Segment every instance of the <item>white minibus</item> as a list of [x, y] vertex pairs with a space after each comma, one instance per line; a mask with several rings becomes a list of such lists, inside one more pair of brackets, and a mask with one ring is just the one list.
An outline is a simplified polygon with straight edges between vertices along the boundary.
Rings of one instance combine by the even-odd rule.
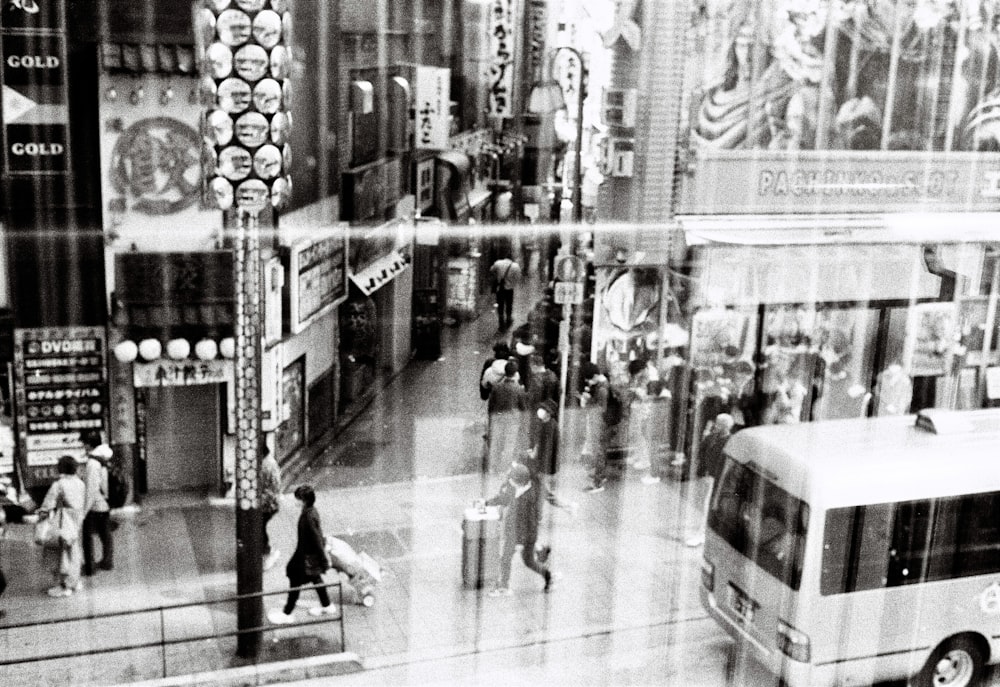
[[913, 416], [828, 421], [752, 428], [735, 433], [725, 446], [725, 467], [712, 493], [704, 549], [701, 596], [705, 609], [747, 652], [788, 686], [861, 685], [906, 678], [916, 685], [957, 687], [981, 684], [988, 664], [1000, 662], [1000, 410], [953, 411], [930, 409]]

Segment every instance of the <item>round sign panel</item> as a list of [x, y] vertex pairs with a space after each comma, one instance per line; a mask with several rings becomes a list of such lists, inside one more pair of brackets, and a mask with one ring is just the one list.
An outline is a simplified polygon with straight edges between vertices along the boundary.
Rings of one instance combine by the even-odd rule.
[[256, 179], [251, 179], [241, 183], [237, 188], [236, 193], [236, 204], [239, 209], [251, 212], [259, 212], [265, 208], [268, 202], [270, 193], [268, 187], [263, 181]]
[[234, 191], [231, 183], [222, 177], [214, 177], [209, 183], [209, 202], [213, 203], [215, 207], [221, 210], [226, 210], [232, 207], [234, 199]]
[[206, 125], [205, 136], [213, 145], [220, 146], [228, 145], [232, 139], [233, 133], [233, 121], [229, 114], [220, 110], [214, 110], [206, 116]]
[[222, 79], [226, 78], [231, 74], [233, 65], [233, 55], [231, 49], [225, 45], [219, 42], [214, 42], [208, 48], [206, 52], [206, 60], [213, 79]]
[[233, 145], [222, 150], [219, 155], [219, 161], [218, 168], [223, 177], [232, 181], [236, 181], [244, 179], [249, 175], [252, 168], [252, 161], [251, 154], [247, 150]]
[[244, 45], [236, 51], [234, 58], [235, 71], [242, 78], [251, 82], [255, 82], [264, 77], [269, 65], [269, 58], [266, 50], [258, 45]]
[[216, 18], [214, 13], [207, 8], [203, 8], [195, 14], [194, 24], [195, 28], [196, 45], [202, 50], [215, 39], [215, 32]]
[[230, 78], [222, 82], [218, 87], [217, 98], [217, 102], [220, 109], [231, 114], [245, 111], [249, 107], [251, 100], [251, 86], [244, 81], [236, 78]]
[[272, 145], [262, 145], [254, 155], [253, 164], [254, 170], [258, 177], [265, 180], [271, 180], [278, 176], [282, 170], [282, 156], [278, 148]]
[[215, 80], [209, 76], [204, 76], [199, 82], [197, 92], [198, 103], [207, 104], [215, 104], [217, 95], [217, 86]]
[[216, 29], [220, 41], [231, 47], [240, 46], [247, 42], [251, 36], [252, 24], [250, 17], [242, 11], [234, 9], [226, 9], [219, 16], [216, 22]]
[[284, 112], [277, 112], [272, 117], [270, 125], [271, 141], [278, 145], [284, 144], [287, 140], [290, 128], [290, 120], [288, 114]]
[[286, 46], [278, 45], [271, 50], [270, 57], [270, 72], [272, 77], [276, 79], [281, 80], [288, 78], [290, 71], [290, 54]]
[[282, 33], [284, 42], [290, 45], [293, 44], [292, 23], [292, 13], [287, 11], [281, 14], [282, 24]]
[[265, 114], [275, 114], [281, 109], [282, 95], [282, 89], [278, 82], [273, 79], [263, 79], [253, 88], [253, 100], [256, 110]]
[[286, 205], [290, 197], [292, 188], [290, 175], [276, 180], [275, 180], [272, 186], [271, 193], [271, 203], [274, 208], [280, 209]]
[[250, 148], [255, 148], [263, 144], [267, 140], [269, 131], [269, 123], [264, 115], [256, 112], [250, 112], [241, 116], [236, 120], [235, 127], [235, 134], [237, 139], [241, 144]]
[[235, 0], [238, 7], [248, 13], [256, 12], [262, 9], [265, 4], [265, 0]]
[[253, 19], [252, 33], [257, 42], [265, 48], [270, 49], [277, 45], [282, 36], [282, 20], [276, 12], [269, 10], [263, 10]]

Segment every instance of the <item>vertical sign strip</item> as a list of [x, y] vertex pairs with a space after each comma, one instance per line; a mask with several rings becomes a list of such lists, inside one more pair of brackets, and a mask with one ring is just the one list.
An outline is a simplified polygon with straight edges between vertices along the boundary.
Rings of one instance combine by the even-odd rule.
[[513, 114], [514, 63], [515, 42], [513, 10], [513, 0], [493, 0], [490, 7], [489, 28], [489, 70], [488, 74], [489, 94], [489, 112], [492, 117], [511, 118]]
[[61, 0], [44, 3], [30, 2], [4, 2], [0, 38], [0, 79], [3, 93], [4, 157], [4, 174], [26, 176], [64, 175], [69, 171], [69, 127], [65, 3]]

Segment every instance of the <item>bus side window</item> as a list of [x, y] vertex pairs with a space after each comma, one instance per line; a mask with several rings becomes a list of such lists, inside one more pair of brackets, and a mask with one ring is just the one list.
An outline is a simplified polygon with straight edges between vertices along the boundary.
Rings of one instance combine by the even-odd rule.
[[1000, 493], [990, 493], [970, 495], [962, 498], [958, 510], [957, 550], [955, 564], [955, 576], [966, 576], [1000, 573]]
[[932, 502], [928, 500], [901, 502], [896, 505], [887, 581], [887, 586], [892, 587], [920, 582], [925, 577], [930, 547], [930, 527], [932, 512]]
[[874, 504], [870, 505], [832, 509], [827, 512], [824, 535], [824, 547], [821, 577], [821, 594], [827, 595], [882, 588], [886, 586], [889, 562], [893, 504]]

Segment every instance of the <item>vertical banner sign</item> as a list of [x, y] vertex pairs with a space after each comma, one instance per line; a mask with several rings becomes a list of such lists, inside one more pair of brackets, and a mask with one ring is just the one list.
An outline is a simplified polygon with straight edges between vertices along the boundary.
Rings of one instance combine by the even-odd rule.
[[2, 63], [0, 69], [3, 97], [3, 121], [5, 138], [3, 171], [7, 176], [65, 175], [69, 170], [68, 139], [68, 104], [66, 67], [65, 0], [8, 0], [3, 3], [0, 36]]
[[60, 456], [68, 454], [81, 459], [85, 456], [79, 432], [92, 429], [104, 431], [106, 427], [108, 389], [105, 358], [106, 342], [104, 329], [97, 327], [16, 329], [14, 357], [16, 414], [19, 454], [27, 487], [44, 485], [56, 478], [56, 464]]
[[417, 65], [415, 85], [416, 123], [416, 148], [423, 149], [445, 150], [449, 148], [450, 81], [450, 69]]
[[547, 77], [545, 59], [546, 54], [547, 22], [547, 0], [528, 0], [527, 8], [529, 15], [529, 30], [527, 50], [528, 58], [528, 77], [529, 83], [543, 82]]
[[490, 7], [489, 24], [489, 69], [488, 73], [489, 95], [489, 114], [494, 117], [509, 118], [513, 117], [514, 57], [515, 41], [513, 7], [514, 0], [493, 0]]

